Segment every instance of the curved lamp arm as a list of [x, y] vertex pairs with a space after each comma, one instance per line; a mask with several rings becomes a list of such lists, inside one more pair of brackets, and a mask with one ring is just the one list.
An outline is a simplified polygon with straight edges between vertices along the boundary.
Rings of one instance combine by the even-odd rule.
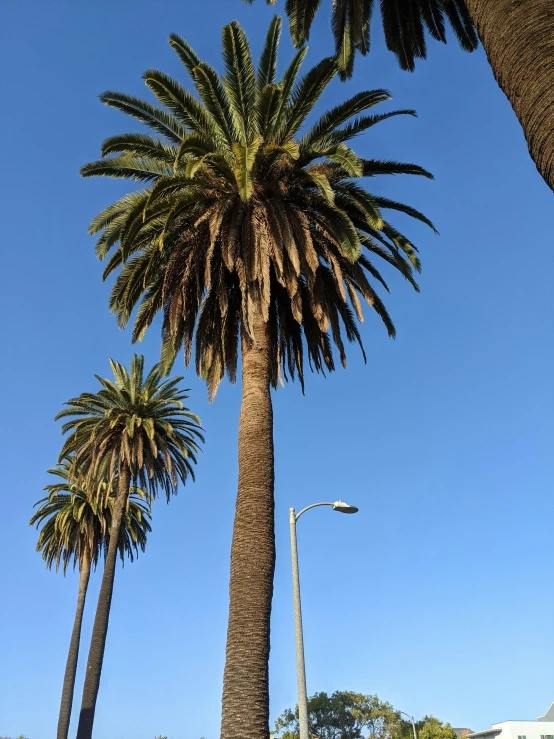
[[337, 500], [333, 502], [323, 502], [312, 504], [303, 509], [296, 515], [294, 507], [290, 509], [291, 522], [297, 523], [296, 522], [303, 513], [312, 508], [320, 506], [330, 506], [335, 511], [345, 514], [350, 514], [357, 513], [359, 509], [355, 506], [352, 506], [341, 500]]
[[[319, 503], [311, 504], [300, 511], [299, 513], [295, 514], [295, 520], [297, 521], [301, 515], [310, 509], [320, 506], [334, 506], [334, 502], [321, 502]], [[291, 514], [294, 510], [295, 509], [291, 509]]]
[[414, 717], [402, 711], [398, 711], [398, 713], [407, 717], [412, 725], [413, 731], [414, 739], [418, 739], [417, 734]]

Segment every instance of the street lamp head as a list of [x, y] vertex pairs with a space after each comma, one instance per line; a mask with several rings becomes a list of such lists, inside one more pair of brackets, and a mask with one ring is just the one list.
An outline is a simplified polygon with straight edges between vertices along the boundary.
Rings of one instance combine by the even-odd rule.
[[339, 500], [334, 502], [332, 509], [339, 512], [349, 514], [353, 514], [357, 513], [359, 509], [357, 507], [348, 505], [346, 502]]

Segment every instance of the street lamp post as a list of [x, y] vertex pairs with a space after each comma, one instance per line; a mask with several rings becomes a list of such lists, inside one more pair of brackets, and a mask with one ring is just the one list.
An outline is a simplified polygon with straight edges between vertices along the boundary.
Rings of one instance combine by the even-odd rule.
[[300, 590], [297, 543], [296, 524], [301, 515], [311, 508], [322, 506], [331, 506], [334, 511], [351, 514], [358, 512], [358, 508], [351, 506], [339, 500], [333, 503], [327, 502], [316, 503], [306, 507], [296, 514], [294, 508], [290, 508], [290, 529], [292, 564], [292, 572], [295, 630], [297, 672], [300, 739], [309, 739], [308, 711], [303, 636]]
[[406, 716], [410, 721], [412, 725], [414, 739], [418, 739], [417, 734], [416, 727], [414, 719], [414, 717], [402, 711], [399, 711], [400, 714]]

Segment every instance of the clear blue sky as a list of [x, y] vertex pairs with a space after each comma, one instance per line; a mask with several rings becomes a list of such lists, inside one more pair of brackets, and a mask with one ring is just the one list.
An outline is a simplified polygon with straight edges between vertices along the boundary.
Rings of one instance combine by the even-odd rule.
[[[455, 725], [481, 729], [498, 720], [537, 717], [553, 699], [554, 599], [552, 586], [553, 448], [552, 197], [530, 161], [518, 123], [494, 81], [482, 52], [469, 56], [456, 47], [430, 44], [430, 59], [413, 76], [400, 71], [385, 50], [376, 25], [374, 52], [358, 64], [353, 82], [330, 86], [319, 110], [361, 89], [387, 87], [395, 97], [387, 109], [416, 107], [420, 118], [394, 118], [356, 143], [362, 155], [415, 161], [436, 173], [435, 182], [401, 177], [370, 183], [376, 190], [419, 207], [435, 220], [441, 236], [402, 221], [421, 248], [424, 267], [419, 296], [396, 278], [388, 302], [399, 332], [394, 343], [371, 315], [363, 326], [368, 365], [352, 347], [348, 368], [327, 378], [309, 377], [305, 398], [293, 384], [275, 394], [277, 565], [272, 635], [271, 702], [273, 718], [296, 700], [287, 508], [340, 497], [360, 506], [358, 517], [340, 517], [320, 508], [302, 519], [299, 532], [309, 691], [345, 689], [374, 693], [415, 716], [431, 713]], [[37, 534], [26, 525], [61, 446], [60, 430], [51, 420], [65, 399], [95, 387], [93, 373], [109, 375], [108, 357], [127, 363], [132, 353], [128, 333], [120, 332], [107, 309], [108, 294], [87, 228], [89, 220], [127, 186], [79, 178], [79, 165], [97, 157], [102, 139], [135, 125], [97, 102], [98, 93], [109, 88], [147, 96], [140, 74], [152, 66], [184, 79], [183, 70], [166, 41], [170, 31], [184, 35], [206, 60], [220, 67], [220, 34], [223, 24], [238, 17], [250, 36], [256, 57], [274, 9], [233, 0], [128, 0], [85, 2], [4, 2], [0, 49], [2, 57], [2, 270], [3, 504], [0, 519], [0, 734], [48, 739], [54, 735], [61, 685], [76, 596], [77, 578], [48, 572], [34, 549]], [[226, 627], [229, 554], [236, 482], [236, 444], [240, 388], [225, 383], [211, 406], [201, 381], [189, 369], [190, 405], [201, 416], [208, 438], [196, 481], [167, 506], [157, 503], [147, 553], [118, 573], [97, 715], [96, 739], [151, 739], [158, 732], [175, 739], [217, 739]], [[331, 51], [327, 3], [314, 30], [309, 59], [314, 63]], [[82, 666], [85, 662], [100, 573], [91, 584], [83, 633]], [[142, 345], [149, 364], [157, 359], [158, 337], [153, 331]], [[291, 43], [284, 33], [281, 60], [291, 58]], [[80, 702], [81, 668], [75, 703]]]

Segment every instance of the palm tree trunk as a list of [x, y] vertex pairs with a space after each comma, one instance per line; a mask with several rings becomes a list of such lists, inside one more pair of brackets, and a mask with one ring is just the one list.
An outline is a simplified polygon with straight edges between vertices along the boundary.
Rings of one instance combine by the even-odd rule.
[[68, 735], [71, 716], [75, 682], [79, 651], [82, 622], [87, 590], [90, 576], [91, 565], [89, 557], [83, 556], [79, 563], [79, 583], [76, 613], [72, 632], [64, 677], [57, 733], [57, 739], [67, 739]]
[[268, 665], [270, 646], [270, 619], [275, 561], [274, 524], [274, 480], [273, 417], [270, 390], [270, 342], [267, 325], [260, 316], [254, 320], [252, 341], [242, 336], [242, 402], [240, 415], [238, 449], [239, 470], [238, 489], [231, 554], [230, 601], [224, 681], [221, 738], [226, 739], [264, 739], [269, 736], [269, 700]]
[[91, 638], [77, 734], [77, 739], [91, 739], [93, 727], [96, 703], [98, 694], [112, 598], [118, 545], [130, 488], [130, 473], [127, 467], [119, 470], [118, 488], [114, 505], [109, 535], [109, 544], [99, 596], [94, 624]]
[[554, 8], [552, 0], [465, 0], [498, 84], [507, 96], [523, 128], [530, 154], [546, 183], [554, 190]]

